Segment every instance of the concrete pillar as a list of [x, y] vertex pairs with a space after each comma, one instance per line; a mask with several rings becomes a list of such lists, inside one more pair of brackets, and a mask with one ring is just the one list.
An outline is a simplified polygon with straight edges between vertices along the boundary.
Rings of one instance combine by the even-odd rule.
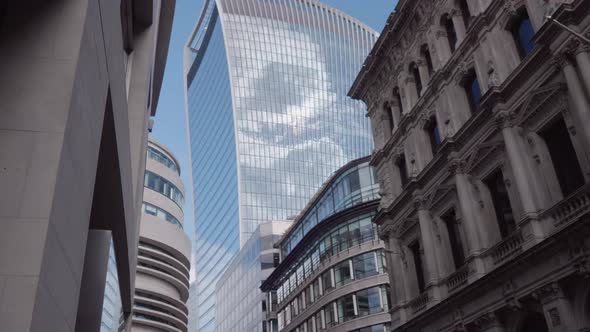
[[453, 25], [454, 26], [457, 38], [457, 44], [456, 48], [460, 47], [459, 46], [465, 38], [466, 34], [466, 29], [461, 12], [458, 10], [453, 10], [453, 12], [451, 13]]
[[550, 332], [562, 332], [577, 331], [576, 320], [574, 315], [574, 311], [569, 301], [565, 296], [561, 288], [557, 282], [553, 282], [539, 289], [533, 293], [533, 297], [537, 299], [541, 303], [547, 326]]
[[[590, 123], [590, 105], [586, 96], [586, 92], [580, 81], [579, 77], [570, 59], [566, 55], [561, 55], [556, 61], [557, 65], [561, 68], [565, 77], [571, 101], [572, 108], [572, 112], [578, 120], [580, 124], [586, 124]], [[589, 69], [585, 66], [590, 65], [586, 62], [588, 59], [588, 54], [585, 56], [580, 52], [578, 56], [583, 61], [580, 64], [580, 72], [584, 75], [590, 75], [587, 71]], [[590, 144], [590, 126], [582, 125], [581, 128], [584, 134], [587, 144]], [[583, 76], [585, 81], [588, 76]], [[582, 63], [584, 63], [584, 69], [582, 69]], [[589, 80], [587, 85], [590, 86], [590, 82]]]
[[474, 322], [475, 331], [480, 332], [505, 332], [506, 330], [502, 323], [494, 312], [490, 312], [482, 315], [477, 318]]
[[88, 233], [81, 287], [80, 292], [76, 322], [76, 331], [100, 331], [103, 304], [107, 273], [111, 235], [111, 231], [99, 230], [90, 230]]

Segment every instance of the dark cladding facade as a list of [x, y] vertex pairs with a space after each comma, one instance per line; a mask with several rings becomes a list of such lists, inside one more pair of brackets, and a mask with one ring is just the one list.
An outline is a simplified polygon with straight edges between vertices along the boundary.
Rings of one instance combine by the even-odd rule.
[[0, 93], [2, 101], [0, 105], [0, 247], [0, 330], [4, 332], [41, 331], [100, 331], [111, 239], [118, 278], [111, 285], [119, 289], [109, 295], [120, 296], [121, 309], [113, 307], [113, 324], [129, 330], [132, 310], [148, 131], [157, 106], [166, 60], [175, 4], [173, 0], [121, 1], [88, 0], [40, 1], [25, 0], [0, 2]]
[[383, 242], [377, 236], [377, 230], [371, 220], [375, 215], [379, 199], [379, 188], [375, 174], [367, 157], [350, 162], [340, 169], [327, 181], [302, 212], [278, 244], [282, 254], [282, 262], [261, 286], [262, 290], [271, 293], [271, 306], [278, 319], [270, 331], [314, 332], [327, 330], [380, 332], [384, 331], [384, 323], [389, 322], [389, 311], [390, 296]]

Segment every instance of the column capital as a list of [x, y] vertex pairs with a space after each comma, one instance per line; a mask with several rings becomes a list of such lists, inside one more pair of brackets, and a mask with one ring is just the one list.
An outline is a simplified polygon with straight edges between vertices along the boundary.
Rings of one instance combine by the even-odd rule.
[[407, 78], [403, 81], [407, 84], [411, 83], [415, 84], [415, 81], [413, 77], [405, 77]]
[[429, 205], [428, 198], [424, 196], [420, 195], [422, 196], [415, 196], [414, 199], [413, 203], [416, 210], [420, 210], [429, 212]]
[[516, 114], [514, 111], [510, 110], [502, 110], [495, 112], [494, 117], [495, 122], [499, 129], [504, 129], [509, 127], [513, 127], [515, 126]]
[[483, 332], [495, 327], [503, 327], [495, 312], [489, 312], [482, 315], [475, 319], [474, 324], [475, 326], [478, 330], [479, 331]]
[[451, 175], [463, 174], [467, 174], [467, 165], [466, 161], [458, 157], [458, 153], [454, 152], [449, 155], [448, 162], [448, 168]]
[[573, 66], [573, 64], [569, 56], [569, 54], [567, 51], [558, 54], [551, 60], [551, 64], [555, 67], [561, 70], [569, 66]]
[[533, 298], [537, 299], [541, 304], [545, 304], [553, 301], [564, 296], [561, 288], [557, 282], [552, 282], [536, 290], [532, 294]]

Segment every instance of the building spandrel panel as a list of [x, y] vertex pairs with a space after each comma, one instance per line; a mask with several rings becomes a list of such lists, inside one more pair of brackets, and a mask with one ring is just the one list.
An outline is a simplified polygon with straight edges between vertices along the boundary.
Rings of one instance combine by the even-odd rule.
[[210, 0], [205, 2], [201, 16], [187, 45], [186, 60], [187, 109], [194, 194], [196, 243], [196, 294], [191, 294], [192, 301], [197, 301], [200, 331], [213, 331], [215, 324], [215, 303], [210, 291], [229, 258], [242, 246], [260, 223], [297, 215], [330, 174], [349, 161], [370, 154], [373, 147], [371, 132], [364, 105], [347, 97], [348, 90], [378, 36], [374, 31], [350, 17], [317, 1], [303, 0]]

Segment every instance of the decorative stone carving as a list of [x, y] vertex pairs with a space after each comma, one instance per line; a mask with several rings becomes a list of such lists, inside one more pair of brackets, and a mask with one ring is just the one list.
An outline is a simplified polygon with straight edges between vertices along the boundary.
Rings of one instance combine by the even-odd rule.
[[500, 85], [500, 80], [494, 66], [493, 61], [490, 60], [488, 63], [488, 72], [487, 70], [488, 78], [488, 86], [491, 87], [495, 87]]
[[509, 309], [517, 311], [519, 311], [523, 309], [522, 305], [516, 296], [515, 289], [516, 289], [516, 285], [515, 285], [513, 280], [509, 280], [504, 284], [503, 289], [503, 293], [505, 300], [506, 305]]
[[494, 118], [497, 125], [499, 129], [502, 129], [515, 126], [516, 113], [514, 111], [510, 110], [501, 110], [496, 112]]
[[564, 53], [560, 53], [553, 58], [551, 62], [552, 65], [559, 70], [561, 70], [567, 66], [569, 66], [573, 65], [573, 64], [568, 54]]
[[557, 326], [561, 325], [561, 320], [558, 309], [556, 308], [552, 308], [548, 310], [548, 312], [550, 317], [551, 323], [553, 327], [557, 327]]
[[545, 304], [564, 296], [563, 295], [561, 288], [557, 282], [553, 282], [538, 289], [532, 293], [533, 298], [534, 298], [543, 304]]

